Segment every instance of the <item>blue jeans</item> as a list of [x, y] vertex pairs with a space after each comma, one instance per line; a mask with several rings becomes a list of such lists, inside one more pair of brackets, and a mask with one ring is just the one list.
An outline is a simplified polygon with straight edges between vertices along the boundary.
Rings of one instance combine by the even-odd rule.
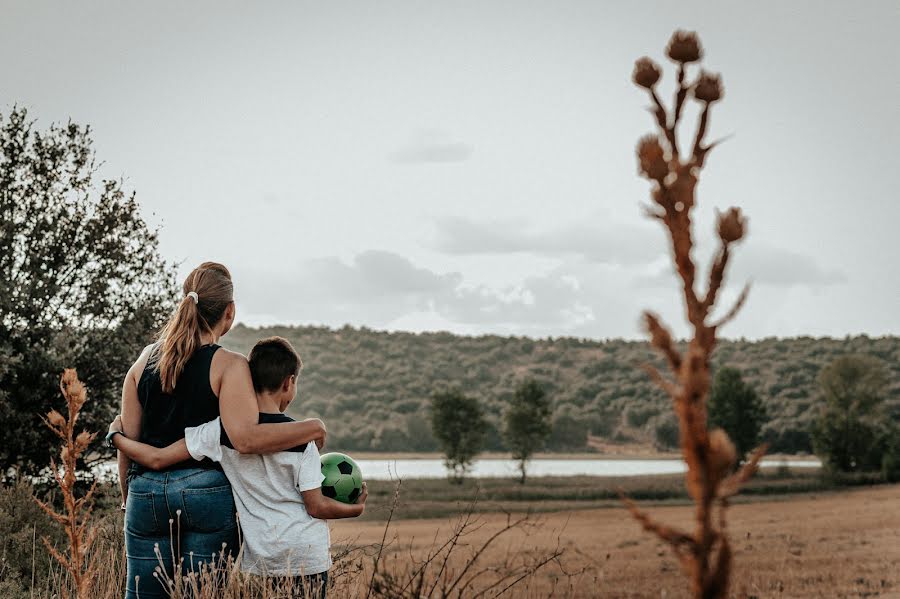
[[230, 555], [236, 556], [238, 549], [238, 530], [231, 487], [225, 475], [219, 470], [194, 468], [163, 472], [146, 471], [131, 477], [128, 487], [125, 520], [125, 536], [127, 563], [126, 599], [155, 599], [167, 597], [166, 587], [153, 573], [159, 567], [166, 573], [158, 578], [172, 580], [177, 568], [178, 575], [187, 576], [191, 571], [200, 573], [201, 563], [216, 564]]

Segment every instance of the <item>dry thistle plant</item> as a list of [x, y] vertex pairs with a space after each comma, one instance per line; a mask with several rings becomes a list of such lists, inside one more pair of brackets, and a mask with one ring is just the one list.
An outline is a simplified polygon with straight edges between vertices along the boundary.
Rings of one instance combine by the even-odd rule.
[[[717, 330], [736, 315], [746, 299], [749, 287], [745, 287], [730, 310], [719, 320], [710, 320], [723, 281], [732, 245], [742, 239], [746, 232], [746, 221], [738, 207], [717, 215], [718, 247], [710, 269], [705, 293], [697, 290], [697, 268], [691, 254], [693, 246], [691, 214], [695, 206], [695, 189], [707, 154], [718, 142], [706, 144], [705, 139], [711, 106], [723, 97], [721, 77], [703, 70], [690, 82], [687, 76], [688, 65], [701, 60], [703, 52], [695, 32], [676, 31], [667, 45], [667, 55], [677, 66], [677, 84], [672, 108], [667, 111], [655, 89], [663, 71], [648, 57], [637, 59], [633, 74], [634, 83], [648, 91], [658, 131], [641, 139], [636, 147], [640, 173], [652, 182], [651, 204], [645, 207], [647, 215], [662, 222], [669, 234], [676, 271], [681, 279], [687, 318], [693, 333], [685, 352], [678, 351], [670, 332], [657, 315], [645, 311], [644, 322], [653, 346], [664, 355], [671, 373], [670, 379], [648, 364], [647, 372], [671, 397], [680, 426], [680, 446], [687, 465], [686, 487], [695, 504], [696, 525], [692, 534], [656, 522], [623, 495], [626, 506], [645, 529], [654, 533], [670, 545], [691, 579], [694, 597], [711, 599], [727, 596], [732, 557], [726, 529], [726, 512], [728, 500], [755, 471], [766, 447], [757, 448], [739, 470], [733, 471], [738, 458], [734, 445], [722, 429], [707, 429], [707, 399], [710, 387], [710, 358], [715, 346]], [[678, 128], [685, 102], [690, 99], [700, 103], [700, 115], [689, 153], [681, 156]], [[718, 505], [718, 519], [712, 514]]]
[[[83, 430], [75, 436], [75, 428], [79, 413], [86, 400], [86, 392], [74, 369], [66, 369], [61, 378], [60, 387], [68, 408], [68, 418], [53, 409], [44, 420], [47, 425], [61, 440], [61, 466], [51, 457], [51, 472], [62, 493], [64, 512], [58, 512], [50, 504], [34, 498], [38, 505], [56, 522], [64, 528], [69, 544], [68, 551], [62, 552], [52, 546], [46, 536], [42, 539], [48, 551], [61, 565], [71, 578], [74, 588], [74, 598], [84, 599], [93, 593], [92, 584], [97, 574], [97, 565], [90, 550], [99, 530], [91, 524], [92, 500], [96, 487], [96, 480], [82, 498], [75, 497], [76, 475], [76, 464], [79, 457], [83, 455], [96, 435]], [[68, 586], [61, 589], [64, 597], [72, 596]]]

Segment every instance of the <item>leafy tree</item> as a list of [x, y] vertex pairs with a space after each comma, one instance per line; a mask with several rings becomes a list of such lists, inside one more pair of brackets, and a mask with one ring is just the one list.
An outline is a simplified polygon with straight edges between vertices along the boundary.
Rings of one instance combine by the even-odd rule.
[[583, 418], [566, 411], [561, 411], [554, 416], [551, 428], [551, 433], [547, 443], [552, 449], [574, 451], [585, 449], [587, 436], [590, 429], [589, 425]]
[[481, 407], [476, 399], [466, 396], [458, 390], [450, 390], [437, 393], [432, 397], [431, 408], [431, 421], [433, 434], [440, 444], [445, 456], [445, 464], [453, 482], [461, 483], [474, 458], [482, 450], [487, 426]]
[[655, 440], [657, 448], [666, 450], [679, 448], [679, 424], [673, 417], [664, 417], [659, 420], [654, 429]]
[[[411, 450], [416, 451], [429, 452], [438, 450], [438, 444], [433, 435], [429, 422], [420, 413], [410, 414], [407, 420], [407, 427], [410, 444], [406, 446]], [[391, 449], [397, 450], [396, 447]]]
[[550, 401], [543, 386], [533, 379], [527, 379], [518, 386], [513, 395], [505, 416], [504, 440], [512, 453], [513, 459], [518, 460], [520, 473], [520, 483], [525, 484], [527, 463], [534, 452], [543, 447], [552, 430], [550, 420], [552, 412]]
[[836, 359], [822, 370], [819, 376], [822, 408], [812, 431], [813, 445], [816, 452], [827, 466], [836, 471], [863, 471], [880, 469], [893, 433], [885, 423], [886, 419], [882, 408], [888, 380], [882, 362], [869, 356], [851, 355]]
[[40, 468], [48, 463], [54, 441], [39, 419], [53, 407], [60, 408], [59, 375], [64, 367], [76, 367], [91, 396], [79, 424], [90, 430], [102, 430], [117, 405], [122, 381], [129, 366], [169, 308], [167, 302], [173, 291], [173, 271], [158, 255], [157, 236], [142, 219], [133, 193], [126, 195], [118, 181], [98, 180], [98, 169], [88, 129], [74, 123], [37, 130], [24, 109], [15, 107], [7, 116], [0, 114], [0, 363], [0, 467], [4, 476], [10, 467]]
[[888, 436], [886, 445], [881, 464], [883, 478], [888, 482], [900, 482], [900, 432], [895, 425]]
[[718, 370], [713, 382], [708, 405], [708, 417], [710, 425], [721, 427], [735, 444], [739, 456], [744, 456], [758, 445], [760, 432], [767, 416], [764, 405], [752, 387], [744, 382], [739, 371], [733, 368], [723, 367]]

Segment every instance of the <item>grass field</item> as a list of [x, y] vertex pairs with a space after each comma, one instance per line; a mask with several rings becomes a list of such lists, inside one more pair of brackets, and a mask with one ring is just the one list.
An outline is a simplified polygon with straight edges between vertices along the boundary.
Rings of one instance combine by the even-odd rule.
[[[729, 512], [730, 529], [735, 551], [735, 572], [732, 596], [741, 598], [796, 597], [900, 597], [900, 484], [832, 492], [804, 494], [735, 505]], [[578, 509], [537, 515], [533, 526], [511, 531], [496, 541], [481, 558], [488, 564], [504, 563], [511, 553], [535, 556], [562, 548], [560, 560], [544, 567], [511, 596], [597, 597], [610, 598], [687, 598], [686, 582], [668, 548], [641, 529], [622, 508], [610, 509]], [[447, 517], [392, 522], [388, 534], [387, 567], [400, 570], [426, 555], [438, 539], [448, 536], [456, 519]], [[383, 522], [332, 522], [332, 538], [337, 546], [362, 546], [379, 543], [385, 531]], [[487, 512], [478, 516], [479, 526], [464, 541], [473, 549], [504, 525], [507, 515]], [[692, 507], [659, 505], [650, 508], [655, 517], [665, 522], [689, 527], [692, 521]]]
[[[472, 589], [485, 589], [496, 580], [506, 584], [521, 578], [512, 591], [498, 594], [496, 586], [487, 596], [526, 597], [684, 597], [686, 585], [669, 550], [639, 528], [618, 499], [619, 489], [642, 503], [658, 520], [689, 527], [692, 515], [681, 474], [630, 478], [580, 477], [530, 479], [524, 486], [511, 479], [471, 479], [458, 486], [445, 480], [413, 479], [397, 482], [371, 481], [368, 509], [363, 519], [331, 522], [335, 566], [332, 599], [366, 596], [378, 549], [384, 539], [377, 579], [382, 586], [396, 580], [408, 587], [416, 570], [431, 557], [429, 581], [452, 580], [459, 573], [478, 576]], [[834, 482], [807, 468], [788, 471], [775, 469], [760, 471], [729, 511], [737, 565], [735, 597], [900, 597], [900, 485], [859, 486], [875, 479], [863, 476]], [[65, 542], [33, 503], [29, 486], [21, 483], [0, 492], [0, 596], [24, 599], [62, 590], [59, 568], [50, 563], [38, 538], [50, 532], [55, 544]], [[101, 577], [97, 582], [96, 599], [120, 598], [123, 574], [122, 515], [117, 509], [118, 492], [110, 486], [102, 487], [93, 520], [101, 526]], [[510, 521], [522, 521], [489, 543], [476, 560], [472, 555]], [[402, 596], [383, 586], [377, 597]], [[468, 518], [464, 533], [454, 540], [453, 533]], [[242, 590], [227, 597], [255, 596]], [[453, 548], [433, 557], [440, 546]], [[430, 590], [417, 597], [439, 596]], [[468, 597], [468, 591], [449, 596]]]
[[[620, 507], [619, 489], [635, 500], [650, 500], [664, 504], [688, 503], [682, 474], [632, 477], [532, 477], [524, 486], [509, 478], [469, 479], [458, 485], [443, 479], [411, 479], [402, 481], [398, 507], [394, 514], [394, 518], [409, 519], [448, 517], [468, 509], [478, 512], [552, 512], [607, 507]], [[761, 470], [746, 486], [736, 501], [741, 502], [781, 497], [792, 494], [829, 491], [837, 488], [835, 481], [823, 478], [817, 469], [798, 469], [786, 471], [773, 468]], [[387, 518], [397, 482], [385, 481], [369, 481], [370, 498], [363, 521], [379, 521]], [[869, 482], [866, 477], [842, 480], [843, 485]]]

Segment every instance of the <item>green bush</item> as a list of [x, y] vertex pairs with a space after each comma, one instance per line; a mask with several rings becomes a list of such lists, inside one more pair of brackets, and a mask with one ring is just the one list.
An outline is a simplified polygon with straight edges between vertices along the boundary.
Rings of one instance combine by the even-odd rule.
[[477, 399], [466, 396], [457, 389], [435, 393], [431, 403], [431, 420], [433, 436], [439, 441], [445, 457], [445, 463], [452, 480], [458, 483], [462, 481], [472, 462], [483, 446], [487, 425], [480, 405]]
[[759, 432], [767, 417], [764, 406], [753, 388], [743, 381], [740, 371], [734, 368], [723, 367], [716, 372], [713, 382], [708, 404], [710, 428], [717, 427], [724, 429], [736, 447], [741, 458], [758, 446]]
[[668, 417], [657, 424], [654, 429], [656, 445], [662, 449], [673, 449], [679, 447], [679, 423], [672, 417]]
[[50, 571], [51, 559], [43, 547], [42, 538], [47, 537], [54, 544], [64, 541], [62, 532], [37, 505], [33, 500], [33, 489], [31, 484], [21, 480], [15, 483], [0, 487], [0, 555], [3, 563], [0, 569], [0, 597], [27, 597], [30, 593], [32, 572], [37, 579], [37, 587], [44, 580]]
[[888, 379], [886, 370], [877, 359], [867, 356], [848, 355], [837, 359], [823, 369], [819, 378], [823, 404], [820, 415], [814, 424], [812, 432], [814, 448], [822, 460], [830, 469], [842, 472], [877, 471], [882, 469], [884, 458], [895, 432], [885, 426], [884, 398]]
[[882, 457], [881, 470], [883, 478], [888, 482], [900, 482], [900, 438], [898, 438], [900, 431], [895, 427], [890, 432], [886, 449]]
[[543, 448], [552, 428], [551, 417], [552, 412], [550, 400], [544, 387], [533, 379], [526, 379], [515, 390], [505, 414], [503, 436], [507, 446], [511, 450], [513, 459], [518, 461], [521, 475], [520, 482], [524, 484], [526, 477], [526, 464], [534, 452]]

